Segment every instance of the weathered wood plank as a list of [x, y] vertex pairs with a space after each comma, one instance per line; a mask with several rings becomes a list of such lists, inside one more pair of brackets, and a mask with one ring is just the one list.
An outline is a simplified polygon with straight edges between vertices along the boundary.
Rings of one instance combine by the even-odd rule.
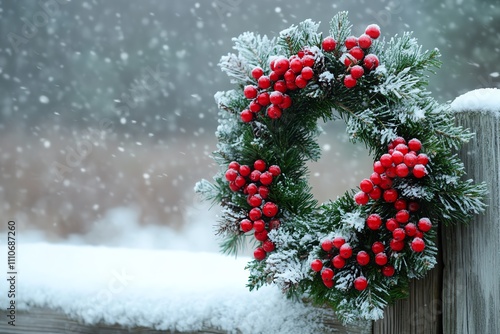
[[373, 323], [373, 334], [387, 334], [391, 333], [404, 334], [434, 334], [442, 333], [441, 327], [441, 301], [442, 267], [440, 258], [438, 258], [438, 263], [435, 268], [430, 271], [425, 278], [418, 280], [413, 280], [410, 284], [410, 296], [406, 299], [397, 301], [394, 305], [389, 306], [385, 311], [384, 318]]
[[465, 334], [500, 333], [500, 174], [500, 117], [493, 112], [478, 112], [473, 110], [457, 113], [457, 123], [476, 132], [476, 137], [463, 147], [459, 154], [466, 167], [467, 176], [477, 182], [486, 181], [489, 190], [488, 209], [484, 215], [478, 215], [470, 226], [457, 225], [443, 230], [443, 259], [444, 263], [443, 308], [443, 325], [444, 333], [461, 333]]
[[[4, 321], [0, 321], [0, 334], [106, 334], [157, 334], [161, 333], [178, 334], [226, 334], [227, 332], [222, 330], [211, 328], [203, 328], [202, 330], [191, 332], [184, 332], [165, 330], [156, 330], [151, 328], [141, 327], [128, 328], [117, 325], [103, 324], [84, 324], [75, 319], [70, 318], [60, 311], [47, 308], [36, 307], [26, 311], [18, 311], [16, 319], [16, 326], [12, 327]], [[341, 325], [331, 313], [323, 319], [317, 319], [323, 321], [326, 327], [324, 334], [332, 333], [347, 334], [367, 334], [371, 333], [371, 324], [368, 322], [350, 326], [347, 328]]]

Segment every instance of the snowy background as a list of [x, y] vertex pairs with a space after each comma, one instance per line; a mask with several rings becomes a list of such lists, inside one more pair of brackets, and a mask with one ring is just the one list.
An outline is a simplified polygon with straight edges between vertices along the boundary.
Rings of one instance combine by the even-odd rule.
[[[199, 202], [193, 191], [194, 183], [201, 178], [210, 179], [217, 170], [209, 155], [216, 147], [215, 132], [217, 121], [217, 112], [213, 97], [215, 91], [230, 89], [230, 82], [217, 66], [219, 58], [231, 51], [231, 38], [248, 30], [271, 35], [307, 18], [322, 22], [321, 28], [326, 34], [330, 18], [340, 10], [349, 10], [354, 32], [361, 34], [368, 23], [377, 23], [386, 37], [410, 30], [427, 49], [438, 47], [443, 55], [443, 67], [431, 80], [430, 88], [440, 102], [446, 102], [469, 90], [485, 87], [499, 87], [500, 9], [496, 1], [478, 1], [448, 0], [437, 2], [419, 0], [371, 1], [265, 1], [217, 0], [213, 1], [149, 0], [138, 1], [110, 0], [69, 1], [63, 0], [0, 0], [0, 215], [4, 221], [1, 227], [3, 233], [8, 220], [16, 220], [19, 243], [41, 242], [195, 252], [217, 252], [217, 241], [212, 232], [218, 209]], [[347, 142], [342, 123], [324, 125], [325, 132], [320, 139], [323, 150], [323, 160], [311, 165], [311, 181], [315, 196], [321, 201], [336, 197], [357, 184], [369, 169], [369, 158], [364, 148]]]

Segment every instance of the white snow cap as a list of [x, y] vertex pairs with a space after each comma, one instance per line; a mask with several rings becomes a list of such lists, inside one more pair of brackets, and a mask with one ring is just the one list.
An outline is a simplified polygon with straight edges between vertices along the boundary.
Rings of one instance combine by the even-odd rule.
[[[194, 331], [210, 328], [216, 328], [232, 333], [317, 333], [321, 331], [321, 321], [326, 315], [326, 311], [288, 300], [276, 286], [266, 286], [251, 293], [246, 287], [248, 272], [243, 269], [249, 259], [229, 257], [214, 253], [62, 245], [37, 243], [19, 245], [18, 263], [21, 280], [18, 286], [19, 292], [16, 302], [20, 311], [33, 307], [46, 307], [60, 310], [69, 316], [89, 324], [95, 324], [101, 322], [129, 327], [143, 326], [165, 331]], [[0, 300], [0, 306], [5, 309], [7, 301], [6, 294]]]
[[451, 104], [452, 110], [456, 112], [473, 111], [488, 112], [496, 114], [498, 116], [500, 116], [500, 90], [496, 88], [484, 88], [470, 91], [456, 98]]

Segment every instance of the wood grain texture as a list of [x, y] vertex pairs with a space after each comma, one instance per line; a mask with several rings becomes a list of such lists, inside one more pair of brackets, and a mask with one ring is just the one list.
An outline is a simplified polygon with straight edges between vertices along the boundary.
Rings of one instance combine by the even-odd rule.
[[394, 305], [389, 306], [385, 311], [384, 318], [373, 323], [373, 334], [435, 334], [442, 333], [441, 318], [442, 311], [441, 306], [442, 263], [438, 254], [438, 263], [435, 268], [428, 272], [425, 278], [418, 280], [413, 280], [410, 284], [410, 296], [406, 299], [397, 301]]
[[492, 112], [465, 111], [457, 114], [457, 120], [458, 124], [470, 129], [477, 134], [459, 153], [460, 157], [464, 162], [468, 178], [472, 178], [477, 182], [485, 181], [488, 185], [489, 195], [487, 201], [488, 207], [485, 215], [477, 215], [469, 226], [459, 225], [443, 229], [443, 253], [444, 269], [443, 276], [445, 284], [443, 284], [443, 327], [444, 333], [478, 334], [489, 333], [500, 333], [500, 118]]
[[[226, 331], [213, 328], [204, 328], [198, 331], [190, 332], [184, 332], [165, 330], [156, 330], [152, 328], [140, 327], [128, 328], [117, 325], [113, 325], [100, 323], [95, 325], [82, 323], [75, 319], [68, 318], [63, 312], [47, 308], [36, 307], [26, 311], [18, 311], [16, 318], [16, 327], [9, 326], [6, 321], [0, 321], [0, 334], [126, 334], [157, 334], [161, 333], [178, 334], [226, 334]], [[335, 333], [342, 334], [370, 334], [372, 331], [370, 322], [361, 323], [356, 325], [345, 327], [334, 318], [333, 314], [328, 314], [322, 320], [327, 329], [321, 334]], [[285, 334], [301, 334], [299, 333], [282, 333]], [[254, 334], [250, 333], [237, 332], [243, 334]], [[278, 333], [268, 333], [271, 334], [280, 334]]]

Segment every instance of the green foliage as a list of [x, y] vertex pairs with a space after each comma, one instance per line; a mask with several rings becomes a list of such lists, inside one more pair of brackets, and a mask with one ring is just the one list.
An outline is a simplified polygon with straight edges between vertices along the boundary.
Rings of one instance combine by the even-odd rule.
[[[339, 42], [332, 53], [320, 52], [321, 36], [317, 31], [318, 24], [307, 20], [284, 31], [275, 40], [246, 33], [234, 40], [238, 54], [223, 57], [220, 66], [237, 85], [256, 84], [249, 71], [258, 65], [267, 71], [273, 56], [291, 56], [304, 49], [316, 50], [315, 76], [305, 89], [289, 92], [293, 103], [278, 120], [259, 114], [251, 123], [243, 123], [238, 115], [249, 103], [241, 89], [216, 94], [216, 98], [220, 111], [218, 134], [219, 145], [214, 157], [221, 167], [211, 186], [206, 180], [199, 184], [198, 191], [208, 199], [220, 203], [224, 209], [218, 232], [223, 238], [222, 251], [235, 254], [249, 235], [240, 231], [239, 224], [251, 208], [243, 192], [230, 190], [223, 174], [232, 160], [250, 166], [258, 158], [280, 166], [282, 172], [269, 187], [271, 200], [279, 205], [280, 228], [269, 231], [269, 238], [276, 244], [276, 250], [268, 254], [265, 261], [251, 261], [247, 267], [250, 271], [248, 287], [252, 290], [268, 283], [275, 283], [290, 297], [306, 296], [315, 303], [332, 307], [345, 322], [360, 319], [381, 319], [385, 306], [406, 296], [410, 279], [423, 277], [436, 263], [437, 223], [451, 224], [469, 221], [472, 215], [483, 212], [486, 187], [464, 179], [463, 163], [452, 153], [471, 138], [471, 133], [456, 125], [449, 106], [438, 104], [425, 89], [428, 77], [440, 64], [438, 50], [425, 51], [408, 32], [387, 41], [374, 42], [369, 51], [380, 57], [380, 66], [375, 70], [366, 72], [354, 88], [348, 89], [343, 84], [346, 69], [342, 59], [344, 39], [352, 34], [346, 12], [335, 16], [330, 23], [330, 34]], [[354, 191], [349, 191], [337, 200], [318, 205], [311, 194], [306, 163], [320, 159], [321, 151], [316, 139], [319, 134], [318, 120], [331, 120], [338, 117], [345, 121], [350, 140], [364, 144], [376, 159], [387, 152], [387, 145], [399, 136], [408, 139], [419, 138], [423, 145], [423, 152], [429, 156], [428, 175], [420, 179], [413, 177], [395, 179], [393, 186], [403, 198], [419, 203], [420, 209], [409, 220], [416, 224], [420, 218], [427, 217], [433, 224], [433, 229], [425, 234], [425, 250], [419, 253], [413, 251], [407, 241], [402, 251], [394, 252], [388, 247], [393, 233], [384, 227], [374, 232], [365, 226], [366, 216], [377, 213], [385, 220], [396, 215], [394, 205], [381, 200], [371, 200], [368, 205], [358, 206], [353, 199]], [[396, 272], [392, 277], [384, 276], [373, 259], [365, 266], [360, 266], [353, 257], [346, 260], [346, 266], [335, 270], [335, 286], [327, 289], [319, 274], [311, 271], [310, 264], [313, 259], [321, 259], [329, 266], [330, 254], [320, 247], [321, 240], [342, 236], [351, 246], [354, 254], [370, 250], [374, 241], [383, 241]], [[358, 276], [365, 276], [370, 284], [366, 290], [358, 291], [352, 286]]]

